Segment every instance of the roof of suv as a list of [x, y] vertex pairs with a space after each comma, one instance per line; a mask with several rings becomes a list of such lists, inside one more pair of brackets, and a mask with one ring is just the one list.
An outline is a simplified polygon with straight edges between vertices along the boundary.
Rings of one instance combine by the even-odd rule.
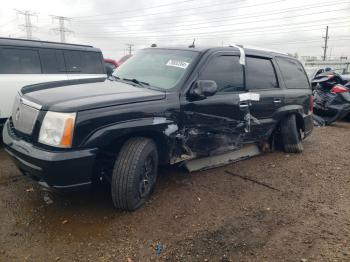
[[90, 51], [95, 51], [100, 52], [100, 49], [94, 47], [89, 45], [85, 45], [73, 44], [66, 43], [54, 42], [35, 40], [20, 39], [14, 38], [4, 38], [0, 37], [0, 46], [11, 46], [32, 47], [52, 48], [63, 49], [75, 50]]
[[[232, 46], [223, 47], [213, 46], [198, 46], [191, 48], [192, 47], [180, 46], [167, 46], [163, 47], [155, 47], [145, 48], [148, 49], [163, 49], [180, 50], [193, 51], [202, 52], [213, 51], [211, 52], [220, 51], [228, 51], [233, 50], [231, 49], [236, 47]], [[284, 53], [277, 51], [271, 50], [255, 47], [245, 46], [241, 46], [243, 47], [245, 52], [250, 55], [273, 56], [284, 56], [294, 58], [285, 53]]]

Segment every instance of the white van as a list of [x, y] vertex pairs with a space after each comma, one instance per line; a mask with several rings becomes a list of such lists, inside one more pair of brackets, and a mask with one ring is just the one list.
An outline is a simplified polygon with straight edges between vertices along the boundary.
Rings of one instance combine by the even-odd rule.
[[93, 78], [106, 78], [106, 74], [103, 60], [103, 56], [100, 49], [90, 46], [49, 42], [18, 39], [4, 38], [0, 38], [0, 132], [2, 126], [11, 114], [13, 101], [17, 93], [23, 86], [45, 82], [76, 79]]

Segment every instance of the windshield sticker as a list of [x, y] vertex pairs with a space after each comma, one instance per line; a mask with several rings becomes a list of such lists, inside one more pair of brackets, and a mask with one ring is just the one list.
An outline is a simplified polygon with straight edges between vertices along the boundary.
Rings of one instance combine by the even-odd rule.
[[167, 66], [171, 66], [180, 68], [185, 69], [188, 67], [189, 63], [184, 61], [176, 60], [172, 60], [172, 59], [168, 61], [166, 65]]

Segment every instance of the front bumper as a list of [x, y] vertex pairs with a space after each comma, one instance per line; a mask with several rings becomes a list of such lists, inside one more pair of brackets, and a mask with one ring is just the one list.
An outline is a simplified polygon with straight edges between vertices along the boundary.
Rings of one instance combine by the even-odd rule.
[[35, 180], [41, 185], [48, 188], [61, 189], [75, 189], [89, 187], [92, 181], [95, 160], [97, 149], [71, 150], [50, 151], [39, 148], [29, 143], [14, 136], [10, 130], [9, 123], [6, 122], [3, 129], [3, 140], [4, 148], [11, 157], [16, 165], [24, 174], [29, 176]]

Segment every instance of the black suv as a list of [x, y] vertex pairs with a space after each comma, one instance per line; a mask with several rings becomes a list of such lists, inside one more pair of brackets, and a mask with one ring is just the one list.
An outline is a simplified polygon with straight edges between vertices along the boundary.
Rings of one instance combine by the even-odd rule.
[[196, 158], [219, 154], [231, 150], [237, 150], [247, 143], [267, 142], [271, 144], [280, 143], [286, 152], [300, 153], [303, 149], [301, 139], [312, 133], [312, 95], [309, 81], [303, 67], [298, 60], [281, 53], [232, 46], [219, 48], [147, 48], [133, 56], [108, 79], [98, 82], [86, 80], [53, 82], [24, 87], [15, 100], [12, 116], [6, 123], [3, 132], [5, 148], [21, 171], [38, 181], [44, 187], [59, 189], [80, 188], [102, 179], [110, 181], [113, 203], [118, 209], [135, 210], [143, 204], [152, 191], [156, 182], [158, 166], [162, 164], [173, 164]]

